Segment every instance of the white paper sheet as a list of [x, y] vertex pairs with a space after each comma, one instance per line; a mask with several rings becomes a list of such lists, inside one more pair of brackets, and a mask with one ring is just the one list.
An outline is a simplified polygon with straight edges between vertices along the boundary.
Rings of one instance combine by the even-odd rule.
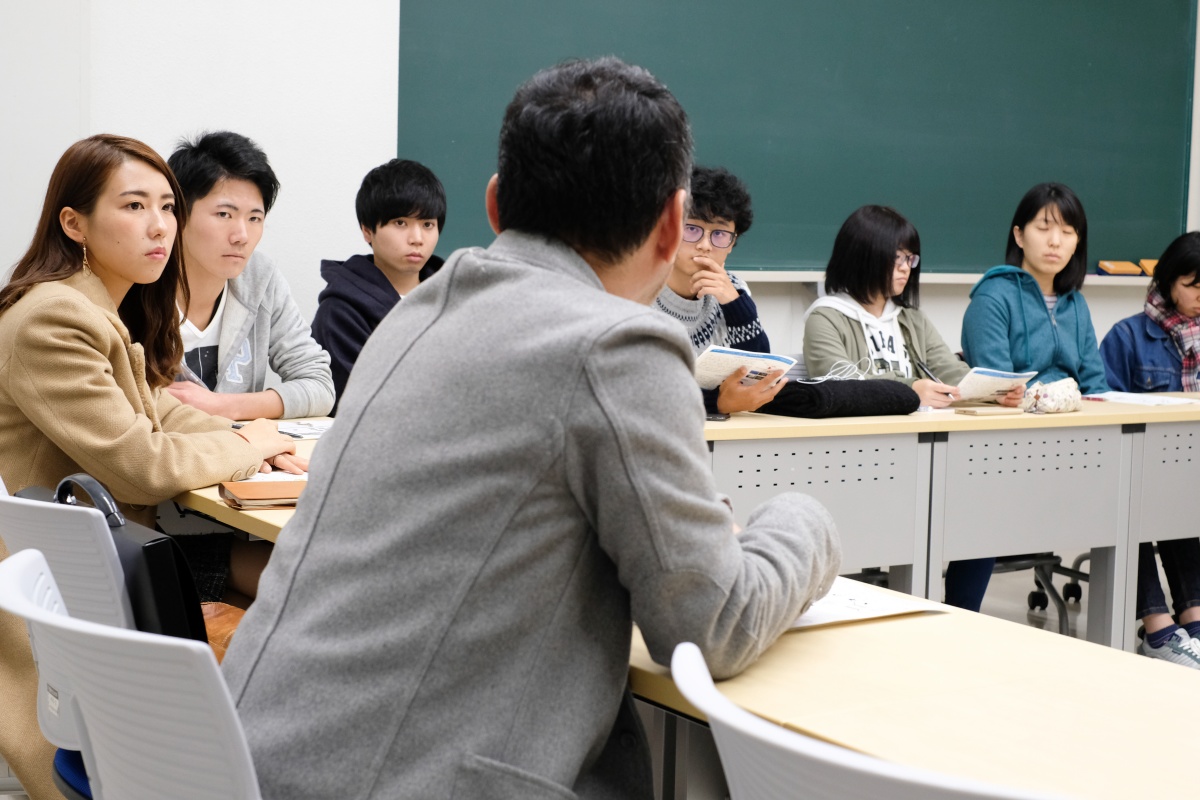
[[832, 588], [826, 596], [815, 602], [792, 624], [791, 629], [795, 630], [854, 621], [924, 612], [935, 612], [941, 610], [920, 599], [881, 593], [872, 591], [860, 582], [839, 576], [835, 578]]
[[1172, 397], [1151, 393], [1144, 394], [1113, 391], [1109, 391], [1085, 396], [1086, 399], [1111, 401], [1137, 405], [1150, 406], [1184, 405], [1198, 403], [1196, 399]]

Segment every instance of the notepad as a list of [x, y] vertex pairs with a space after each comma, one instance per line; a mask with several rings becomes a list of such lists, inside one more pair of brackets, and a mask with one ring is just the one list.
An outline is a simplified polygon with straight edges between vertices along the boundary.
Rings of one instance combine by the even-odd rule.
[[223, 481], [219, 487], [219, 495], [230, 507], [241, 509], [294, 508], [308, 481], [300, 479], [284, 479], [282, 480]]

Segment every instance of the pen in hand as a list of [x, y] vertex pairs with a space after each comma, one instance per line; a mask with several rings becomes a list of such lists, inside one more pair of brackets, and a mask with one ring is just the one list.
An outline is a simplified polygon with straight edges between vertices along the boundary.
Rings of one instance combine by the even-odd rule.
[[[924, 362], [919, 360], [914, 360], [917, 367], [927, 375], [930, 379], [939, 384], [946, 385], [945, 382], [938, 378]], [[953, 401], [955, 399], [953, 393], [946, 393], [949, 398]]]

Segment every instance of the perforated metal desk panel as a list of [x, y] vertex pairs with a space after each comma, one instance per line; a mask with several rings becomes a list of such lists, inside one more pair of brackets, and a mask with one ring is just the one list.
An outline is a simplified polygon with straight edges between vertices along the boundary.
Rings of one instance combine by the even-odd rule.
[[723, 441], [713, 443], [713, 466], [717, 487], [731, 497], [738, 522], [744, 524], [749, 513], [763, 501], [781, 492], [796, 491], [811, 495], [823, 503], [833, 514], [843, 542], [843, 571], [921, 563], [925, 558], [929, 497], [930, 445], [919, 443], [917, 433]]
[[922, 412], [908, 416], [808, 420], [745, 414], [706, 426], [718, 488], [732, 496], [739, 521], [760, 501], [782, 490], [806, 491], [827, 505], [839, 527], [846, 556], [844, 570], [912, 564], [911, 572], [899, 571], [900, 584], [914, 593], [941, 598], [940, 566], [948, 560], [1030, 552], [1091, 550], [1088, 639], [1127, 647], [1131, 645], [1137, 540], [1152, 540], [1156, 532], [1178, 529], [1177, 503], [1200, 488], [1200, 405], [1161, 407], [1085, 402], [1082, 411], [1067, 414], [972, 417], [948, 411]]

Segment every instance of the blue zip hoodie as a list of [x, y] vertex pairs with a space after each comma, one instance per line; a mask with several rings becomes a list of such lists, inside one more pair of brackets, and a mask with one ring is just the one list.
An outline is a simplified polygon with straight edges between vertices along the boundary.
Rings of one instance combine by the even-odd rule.
[[972, 289], [962, 328], [962, 343], [965, 360], [973, 366], [1010, 371], [1037, 371], [1036, 381], [1049, 382], [1068, 377], [1074, 378], [1085, 395], [1109, 390], [1088, 306], [1082, 294], [1074, 290], [1059, 296], [1052, 316], [1047, 309], [1040, 289], [1033, 276], [1014, 266], [998, 266], [989, 270]]

